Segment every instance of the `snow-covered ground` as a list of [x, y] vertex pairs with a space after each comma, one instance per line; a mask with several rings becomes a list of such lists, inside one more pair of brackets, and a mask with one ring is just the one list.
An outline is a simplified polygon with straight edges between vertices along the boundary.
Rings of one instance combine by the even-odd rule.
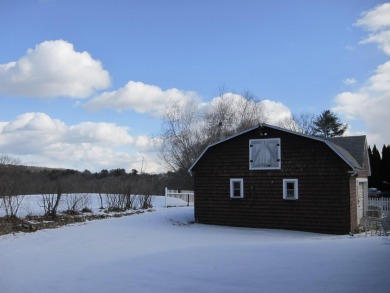
[[157, 197], [152, 201], [156, 211], [126, 217], [92, 221], [80, 224], [26, 234], [5, 235], [0, 237], [0, 293], [24, 292], [73, 292], [203, 292], [363, 292], [390, 292], [390, 237], [370, 236], [339, 236], [278, 230], [238, 228], [193, 224], [193, 207], [163, 208], [165, 198]]

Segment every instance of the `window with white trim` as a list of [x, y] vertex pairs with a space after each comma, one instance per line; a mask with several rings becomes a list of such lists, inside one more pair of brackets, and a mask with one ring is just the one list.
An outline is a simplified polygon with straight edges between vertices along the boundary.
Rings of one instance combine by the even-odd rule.
[[243, 183], [243, 179], [239, 178], [233, 178], [235, 179], [230, 179], [230, 197], [233, 198], [243, 198], [244, 196], [244, 190]]
[[281, 169], [281, 155], [280, 138], [273, 138], [271, 139], [254, 139], [249, 141], [249, 169], [252, 170]]
[[298, 179], [283, 179], [283, 199], [290, 200], [297, 200], [298, 198]]

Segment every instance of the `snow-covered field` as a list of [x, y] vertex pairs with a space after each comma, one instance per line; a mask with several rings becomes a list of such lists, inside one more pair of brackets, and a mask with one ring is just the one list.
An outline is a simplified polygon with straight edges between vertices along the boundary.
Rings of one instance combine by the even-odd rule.
[[80, 224], [26, 234], [5, 235], [0, 237], [0, 293], [24, 292], [67, 292], [201, 292], [390, 292], [390, 237], [378, 236], [339, 236], [291, 231], [238, 228], [193, 224], [193, 207], [163, 208], [164, 198], [157, 197], [152, 201], [156, 211], [126, 217], [92, 221]]

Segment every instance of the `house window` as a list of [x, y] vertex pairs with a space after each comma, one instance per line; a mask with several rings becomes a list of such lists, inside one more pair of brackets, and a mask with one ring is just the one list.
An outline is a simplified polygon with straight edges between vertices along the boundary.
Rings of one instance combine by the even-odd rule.
[[280, 138], [274, 139], [255, 139], [249, 141], [249, 169], [252, 170], [279, 169], [281, 168], [281, 157]]
[[298, 199], [298, 179], [283, 179], [283, 199], [290, 200], [294, 200]]
[[243, 190], [243, 179], [230, 179], [230, 197], [233, 198], [243, 198], [244, 195]]

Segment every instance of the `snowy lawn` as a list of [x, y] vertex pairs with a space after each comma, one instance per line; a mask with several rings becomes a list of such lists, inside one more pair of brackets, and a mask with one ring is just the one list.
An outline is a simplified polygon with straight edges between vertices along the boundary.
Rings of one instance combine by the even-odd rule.
[[390, 237], [370, 236], [336, 236], [292, 231], [238, 228], [193, 224], [193, 207], [162, 208], [164, 198], [154, 198], [155, 211], [126, 217], [100, 220], [27, 234], [22, 233], [0, 236], [0, 293], [23, 292], [170, 292], [315, 292], [390, 292]]

